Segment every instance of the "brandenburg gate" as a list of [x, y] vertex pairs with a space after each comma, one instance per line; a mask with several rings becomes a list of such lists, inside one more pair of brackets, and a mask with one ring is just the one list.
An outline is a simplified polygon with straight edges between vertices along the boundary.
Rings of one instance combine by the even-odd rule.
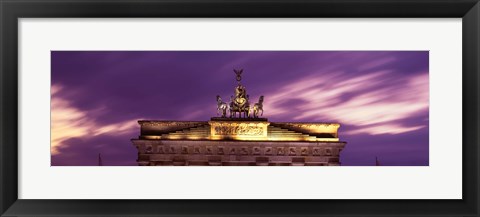
[[217, 96], [217, 117], [213, 117], [208, 121], [165, 121], [143, 120], [138, 121], [140, 128], [140, 134], [138, 138], [131, 140], [138, 151], [138, 166], [165, 166], [169, 165], [188, 166], [196, 165], [202, 166], [340, 166], [340, 153], [347, 143], [339, 140], [338, 131], [340, 124], [336, 123], [290, 122], [269, 122], [267, 118], [263, 118], [263, 96], [259, 96], [259, 101], [253, 105], [250, 104], [249, 97], [246, 93], [246, 89], [241, 83], [241, 75], [244, 70], [234, 70], [236, 74], [237, 85], [235, 89], [235, 95], [231, 97], [229, 103], [222, 101], [221, 97]]

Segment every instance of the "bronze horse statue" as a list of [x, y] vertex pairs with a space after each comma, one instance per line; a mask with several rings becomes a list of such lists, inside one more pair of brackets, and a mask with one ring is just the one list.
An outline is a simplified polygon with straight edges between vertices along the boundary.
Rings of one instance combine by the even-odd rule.
[[222, 101], [221, 97], [218, 94], [217, 97], [217, 114], [218, 116], [220, 111], [222, 112], [222, 116], [221, 117], [225, 118], [226, 116], [226, 112], [228, 109], [228, 104]]
[[264, 96], [260, 96], [259, 101], [259, 102], [254, 104], [253, 109], [253, 114], [254, 118], [258, 118], [259, 115], [258, 115], [261, 110], [261, 116], [263, 116], [263, 106]]

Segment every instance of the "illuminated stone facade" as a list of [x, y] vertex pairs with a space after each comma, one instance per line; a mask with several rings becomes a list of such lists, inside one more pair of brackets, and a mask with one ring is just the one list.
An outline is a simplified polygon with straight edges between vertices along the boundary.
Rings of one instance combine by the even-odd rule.
[[144, 166], [176, 165], [233, 166], [273, 166], [277, 165], [288, 166], [292, 165], [331, 166], [340, 165], [339, 156], [346, 143], [339, 140], [338, 135], [339, 123], [300, 123], [270, 122], [264, 118], [213, 118], [209, 121], [202, 122], [184, 121], [139, 121], [141, 132], [138, 139], [132, 139], [133, 144], [138, 150], [138, 164]]

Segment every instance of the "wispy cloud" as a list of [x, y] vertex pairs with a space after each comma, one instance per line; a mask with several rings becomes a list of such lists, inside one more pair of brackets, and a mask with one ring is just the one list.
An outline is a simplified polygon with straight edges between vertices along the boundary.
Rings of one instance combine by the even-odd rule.
[[[428, 86], [428, 73], [423, 73], [409, 78], [401, 79], [397, 82], [391, 80], [391, 71], [385, 70], [348, 78], [341, 76], [341, 71], [335, 77], [335, 73], [319, 73], [319, 76], [301, 79], [273, 93], [268, 93], [269, 97], [265, 103], [266, 110], [268, 109], [270, 115], [280, 116], [285, 115], [293, 115], [296, 120], [306, 119], [319, 121], [326, 120], [334, 120], [351, 125], [366, 126], [346, 133], [352, 134], [356, 133], [381, 134], [395, 134], [407, 132], [419, 129], [426, 126], [403, 126], [399, 123], [391, 123], [411, 117], [428, 110], [429, 103]], [[301, 100], [304, 104], [298, 107], [294, 112], [288, 107], [287, 101]]]
[[[72, 106], [71, 105], [68, 100], [61, 98], [58, 93], [62, 91], [62, 87], [58, 85], [52, 85], [51, 110], [51, 154], [54, 155], [59, 153], [59, 148], [69, 139], [82, 137], [85, 138], [97, 136], [104, 134], [113, 134], [120, 135], [125, 134], [137, 129], [138, 125], [136, 121], [142, 118], [130, 120], [120, 122], [106, 125], [102, 125], [96, 122], [93, 116]], [[88, 146], [93, 144], [84, 144]]]

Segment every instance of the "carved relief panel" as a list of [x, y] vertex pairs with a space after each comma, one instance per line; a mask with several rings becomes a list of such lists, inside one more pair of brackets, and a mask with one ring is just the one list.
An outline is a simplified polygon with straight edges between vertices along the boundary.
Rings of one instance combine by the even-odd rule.
[[216, 140], [226, 139], [243, 140], [267, 140], [267, 126], [270, 124], [267, 122], [258, 122], [250, 121], [232, 122], [210, 121], [210, 135], [211, 139]]

